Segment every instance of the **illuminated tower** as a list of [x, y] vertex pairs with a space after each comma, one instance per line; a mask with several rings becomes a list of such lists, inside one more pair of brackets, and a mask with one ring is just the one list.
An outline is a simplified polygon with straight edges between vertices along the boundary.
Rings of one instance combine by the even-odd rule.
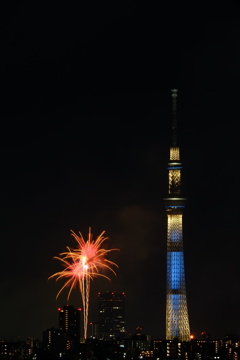
[[181, 173], [182, 165], [180, 161], [180, 151], [177, 142], [177, 120], [176, 116], [177, 104], [177, 90], [175, 88], [172, 92], [172, 113], [173, 117], [172, 124], [172, 145], [170, 148], [170, 159], [168, 165], [168, 197], [164, 199], [167, 216], [167, 269], [166, 302], [166, 340], [178, 339], [180, 341], [190, 341], [190, 330], [187, 303], [185, 280], [183, 242], [182, 221], [185, 204], [186, 199], [181, 196]]

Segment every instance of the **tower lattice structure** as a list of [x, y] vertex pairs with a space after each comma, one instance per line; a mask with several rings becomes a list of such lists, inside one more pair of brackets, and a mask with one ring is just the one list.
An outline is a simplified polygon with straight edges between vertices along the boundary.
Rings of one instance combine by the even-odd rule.
[[170, 148], [170, 157], [168, 165], [168, 197], [164, 199], [167, 216], [167, 268], [166, 291], [166, 339], [169, 340], [177, 339], [180, 341], [190, 341], [190, 331], [186, 292], [184, 260], [183, 241], [183, 231], [182, 222], [186, 199], [182, 197], [181, 190], [181, 175], [182, 165], [180, 159], [180, 150], [178, 145], [177, 147], [177, 121], [176, 117], [177, 103], [177, 90], [175, 89], [171, 91], [172, 93], [172, 113], [173, 117], [172, 126], [172, 145]]

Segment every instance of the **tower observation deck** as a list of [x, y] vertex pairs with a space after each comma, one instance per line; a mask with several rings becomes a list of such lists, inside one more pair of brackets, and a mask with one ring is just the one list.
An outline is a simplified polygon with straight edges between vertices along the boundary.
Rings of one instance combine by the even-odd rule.
[[168, 165], [168, 197], [164, 199], [164, 203], [167, 215], [167, 268], [166, 291], [166, 340], [178, 339], [180, 341], [190, 341], [190, 331], [186, 292], [184, 262], [183, 241], [182, 220], [186, 199], [181, 194], [181, 175], [182, 165], [180, 161], [180, 150], [177, 144], [177, 120], [176, 116], [177, 104], [177, 89], [172, 89], [172, 145], [170, 148], [170, 157]]

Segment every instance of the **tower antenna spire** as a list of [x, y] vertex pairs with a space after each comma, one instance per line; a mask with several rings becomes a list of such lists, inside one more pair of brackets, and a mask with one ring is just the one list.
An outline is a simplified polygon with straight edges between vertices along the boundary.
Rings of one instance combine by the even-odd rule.
[[172, 146], [175, 147], [177, 146], [177, 94], [178, 90], [177, 89], [173, 89], [171, 90], [172, 94], [172, 129]]

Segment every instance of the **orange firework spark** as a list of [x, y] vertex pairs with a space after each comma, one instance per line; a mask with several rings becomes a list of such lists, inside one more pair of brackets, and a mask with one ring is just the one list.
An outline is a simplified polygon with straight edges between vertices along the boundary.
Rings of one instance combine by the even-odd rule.
[[89, 228], [88, 239], [86, 242], [81, 233], [78, 235], [71, 230], [71, 234], [77, 242], [78, 246], [74, 249], [67, 247], [68, 251], [58, 254], [60, 255], [53, 258], [60, 260], [65, 269], [55, 273], [48, 278], [50, 279], [55, 277], [57, 281], [63, 278], [68, 278], [68, 279], [58, 292], [56, 297], [56, 299], [65, 288], [70, 287], [67, 298], [68, 301], [73, 289], [78, 283], [83, 303], [84, 329], [84, 337], [86, 340], [87, 334], [88, 314], [90, 290], [90, 282], [94, 277], [101, 276], [111, 280], [107, 275], [101, 273], [100, 271], [106, 269], [110, 270], [116, 276], [116, 272], [113, 270], [113, 266], [119, 267], [117, 266], [119, 265], [105, 258], [109, 252], [119, 249], [112, 249], [108, 250], [101, 247], [102, 243], [109, 238], [104, 237], [105, 230], [100, 234], [94, 242], [93, 237], [91, 232], [91, 228]]

